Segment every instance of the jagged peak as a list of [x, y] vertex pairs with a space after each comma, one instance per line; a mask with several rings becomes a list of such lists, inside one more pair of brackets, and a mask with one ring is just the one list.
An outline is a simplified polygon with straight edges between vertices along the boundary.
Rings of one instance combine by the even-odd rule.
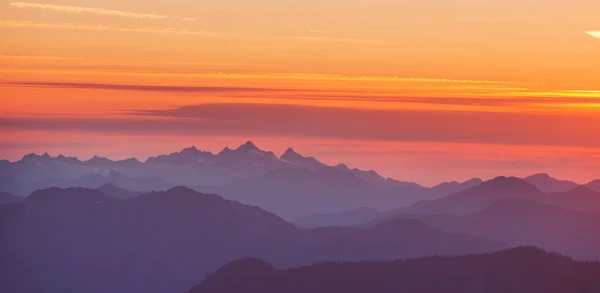
[[281, 156], [280, 158], [286, 160], [295, 159], [300, 157], [303, 158], [305, 157], [302, 156], [293, 149], [294, 148], [289, 147]]
[[22, 160], [26, 160], [35, 158], [39, 157], [38, 155], [34, 153], [29, 153], [31, 154], [27, 154], [22, 157]]
[[105, 157], [97, 156], [99, 155], [95, 155], [90, 159], [85, 162], [106, 162], [111, 161], [111, 160]]
[[190, 146], [192, 147], [185, 148], [179, 153], [194, 153], [200, 151], [195, 147], [197, 146]]
[[122, 162], [127, 162], [136, 163], [140, 163], [140, 162], [137, 158], [133, 157], [129, 158], [126, 159], [120, 161]]
[[258, 150], [260, 149], [251, 141], [248, 141], [238, 147], [236, 150], [241, 151]]
[[350, 169], [346, 164], [342, 163], [339, 164], [335, 166], [334, 167], [338, 169], [341, 169], [346, 171], [350, 171]]

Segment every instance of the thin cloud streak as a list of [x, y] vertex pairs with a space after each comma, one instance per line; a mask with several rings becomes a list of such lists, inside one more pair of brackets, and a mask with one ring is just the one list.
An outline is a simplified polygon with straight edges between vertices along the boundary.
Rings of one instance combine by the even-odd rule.
[[[36, 73], [59, 74], [96, 74], [100, 73], [108, 75], [147, 76], [179, 76], [194, 77], [217, 78], [250, 79], [300, 80], [337, 81], [347, 81], [384, 82], [403, 82], [453, 84], [490, 84], [494, 85], [517, 84], [526, 84], [521, 82], [507, 81], [479, 80], [464, 80], [440, 78], [407, 77], [389, 76], [354, 76], [346, 75], [324, 74], [283, 73], [275, 73], [271, 72], [261, 73], [213, 73], [191, 72], [144, 72], [122, 71], [113, 71], [91, 72], [76, 70], [38, 70], [34, 71], [28, 70], [4, 70], [0, 69], [0, 72], [13, 73]], [[1, 20], [0, 22], [0, 27], [4, 26]]]
[[0, 20], [0, 27], [9, 28], [26, 28], [49, 29], [81, 30], [100, 31], [130, 32], [137, 33], [150, 33], [169, 34], [190, 35], [208, 37], [214, 37], [220, 35], [204, 31], [197, 31], [182, 29], [166, 28], [120, 27], [116, 27], [108, 25], [88, 25], [51, 23], [45, 23], [26, 21]]
[[[111, 118], [86, 118], [52, 116], [10, 117], [0, 118], [0, 128], [19, 130], [39, 130], [95, 132], [121, 134], [182, 135], [282, 136], [357, 139], [363, 140], [478, 143], [512, 145], [543, 145], [600, 148], [600, 121], [590, 116], [541, 115], [521, 113], [488, 113], [441, 111], [415, 111], [330, 108], [307, 106], [256, 104], [204, 104], [178, 107], [164, 110], [133, 110]], [[586, 128], [578, 127], [585, 124]]]
[[25, 2], [12, 2], [8, 4], [12, 7], [22, 9], [36, 9], [49, 10], [57, 12], [70, 13], [77, 13], [75, 14], [88, 13], [97, 15], [108, 16], [115, 16], [131, 18], [143, 19], [156, 20], [160, 20], [170, 18], [166, 15], [152, 14], [138, 13], [96, 8], [83, 7], [71, 6], [57, 5], [37, 3]]
[[600, 39], [600, 31], [586, 31], [586, 35], [587, 34], [595, 38]]
[[357, 44], [382, 45], [382, 43], [378, 41], [365, 39], [341, 38], [321, 36], [281, 36], [280, 39], [291, 40], [305, 41], [320, 42], [334, 42], [338, 43]]
[[148, 20], [178, 19], [185, 22], [194, 22], [198, 20], [197, 18], [189, 17], [175, 17], [158, 14], [140, 13], [98, 8], [74, 6], [59, 5], [27, 2], [10, 2], [9, 5], [14, 8], [21, 9], [33, 9], [46, 10], [63, 13], [81, 14], [85, 13], [103, 16], [112, 16], [130, 18]]
[[4, 59], [5, 60], [82, 60], [85, 58], [81, 57], [58, 56], [53, 56], [31, 55], [0, 55], [0, 60]]
[[[150, 85], [133, 85], [111, 84], [74, 83], [37, 82], [16, 82], [12, 83], [0, 83], [5, 85], [23, 87], [60, 88], [87, 89], [112, 90], [152, 91], [153, 92], [272, 92], [281, 91], [281, 89], [271, 88], [258, 88], [236, 87], [205, 87], [183, 86], [172, 86]], [[286, 91], [303, 92], [310, 92], [311, 90], [296, 89], [292, 90], [287, 89]]]

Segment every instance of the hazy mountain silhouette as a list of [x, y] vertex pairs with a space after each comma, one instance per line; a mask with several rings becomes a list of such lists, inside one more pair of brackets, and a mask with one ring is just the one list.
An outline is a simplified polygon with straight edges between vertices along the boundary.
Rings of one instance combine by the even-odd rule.
[[97, 188], [95, 188], [104, 194], [115, 198], [122, 199], [128, 199], [139, 195], [143, 193], [144, 192], [137, 192], [118, 187], [112, 183], [108, 183], [106, 184], [101, 186]]
[[[46, 153], [42, 155], [30, 154], [15, 162], [4, 161], [0, 166], [0, 176], [8, 176], [29, 183], [55, 179], [69, 180], [92, 174], [97, 175], [106, 175], [112, 170], [128, 176], [141, 178], [156, 177], [182, 185], [194, 186], [209, 185], [221, 185], [242, 178], [258, 177], [276, 169], [291, 168], [305, 168], [312, 169], [326, 166], [313, 157], [306, 157], [299, 154], [290, 148], [279, 159], [272, 152], [260, 150], [253, 142], [249, 141], [235, 149], [225, 148], [217, 154], [199, 150], [195, 147], [186, 148], [179, 152], [149, 158], [143, 163], [134, 158], [117, 161], [113, 161], [107, 158], [96, 156], [86, 161], [82, 161], [74, 157], [66, 157], [62, 155], [52, 157]], [[364, 171], [346, 168], [348, 172], [352, 172], [368, 181], [372, 180], [394, 186], [395, 180], [383, 178], [374, 171]]]
[[545, 192], [565, 192], [573, 189], [580, 185], [570, 181], [556, 179], [545, 173], [541, 173], [526, 177], [524, 180], [540, 189]]
[[566, 192], [556, 192], [544, 193], [520, 179], [514, 178], [499, 177], [475, 187], [437, 200], [419, 202], [409, 207], [397, 209], [390, 212], [381, 212], [369, 210], [352, 210], [347, 212], [307, 216], [296, 220], [297, 225], [309, 227], [344, 226], [372, 226], [386, 221], [398, 214], [425, 214], [467, 215], [478, 212], [499, 201], [507, 199], [528, 199], [535, 200], [541, 203], [552, 204], [569, 210], [591, 212], [600, 214], [600, 193], [594, 191], [585, 186], [579, 186]]
[[600, 179], [596, 180], [595, 180], [587, 184], [586, 187], [597, 192], [600, 192]]
[[478, 212], [488, 207], [498, 200], [510, 198], [527, 199], [538, 199], [547, 195], [531, 184], [522, 179], [514, 177], [497, 177], [497, 178], [487, 181], [469, 189], [436, 200], [419, 202], [409, 207], [398, 209], [395, 213], [422, 214], [441, 214], [462, 215], [474, 213]]
[[600, 193], [592, 190], [587, 186], [579, 186], [566, 192], [556, 193], [549, 193], [547, 197], [542, 200], [543, 202], [557, 205], [567, 209], [580, 211], [584, 211], [598, 213], [600, 214]]
[[282, 160], [290, 163], [298, 167], [314, 169], [319, 168], [325, 167], [326, 165], [322, 163], [313, 157], [306, 157], [301, 155], [295, 151], [290, 147], [284, 152], [280, 158]]
[[600, 260], [600, 236], [597, 232], [600, 225], [600, 214], [589, 213], [567, 210], [557, 206], [541, 203], [528, 199], [505, 199], [496, 202], [482, 211], [468, 216], [454, 216], [438, 215], [417, 217], [429, 226], [439, 228], [446, 232], [457, 233], [466, 233], [488, 239], [500, 241], [514, 246], [521, 245], [534, 245], [550, 251], [557, 252], [578, 258]]
[[500, 249], [503, 245], [469, 236], [448, 234], [428, 227], [416, 220], [400, 220], [368, 229], [352, 228], [299, 229], [276, 216], [261, 209], [227, 200], [215, 195], [201, 194], [187, 188], [177, 187], [167, 191], [150, 193], [123, 200], [108, 196], [97, 190], [78, 188], [60, 189], [54, 188], [36, 191], [20, 203], [0, 206], [0, 273], [0, 292], [182, 292], [222, 264], [241, 258], [252, 256], [264, 258], [280, 267], [304, 265], [317, 261], [409, 258], [435, 254], [459, 254], [471, 252], [484, 252]]
[[0, 204], [5, 204], [9, 203], [18, 202], [24, 199], [24, 197], [14, 195], [10, 193], [6, 192], [0, 192]]
[[4, 175], [0, 175], [0, 191], [22, 196], [28, 195], [30, 187], [22, 181], [18, 180], [11, 176]]
[[280, 169], [269, 172], [262, 176], [254, 178], [239, 179], [219, 189], [217, 193], [221, 194], [226, 197], [247, 204], [256, 205], [278, 214], [288, 219], [294, 219], [299, 217], [316, 213], [330, 213], [367, 206], [371, 207], [394, 206], [400, 206], [408, 204], [402, 196], [382, 187], [370, 183], [358, 177], [353, 173], [330, 167], [323, 167], [312, 170], [304, 168], [292, 168]]
[[302, 217], [294, 221], [295, 224], [301, 227], [309, 228], [328, 227], [348, 227], [359, 226], [365, 223], [367, 223], [380, 218], [385, 214], [373, 208], [363, 207], [361, 208], [355, 209], [339, 213], [315, 215], [313, 215]]
[[457, 182], [455, 181], [442, 183], [431, 188], [432, 192], [441, 197], [463, 191], [469, 189], [478, 185], [484, 182], [481, 178], [474, 178], [463, 182]]
[[[273, 152], [260, 150], [253, 142], [249, 141], [234, 149], [225, 148], [217, 154], [190, 147], [174, 153], [149, 158], [143, 163], [134, 158], [116, 161], [97, 156], [85, 161], [72, 157], [29, 154], [16, 162], [3, 161], [0, 165], [0, 190], [19, 195], [26, 195], [35, 190], [56, 186], [65, 188], [78, 186], [96, 188], [106, 184], [110, 184], [138, 192], [167, 189], [175, 186], [184, 185], [203, 192], [216, 193], [247, 204], [258, 205], [290, 220], [309, 215], [335, 214], [364, 207], [387, 210], [405, 207], [420, 201], [428, 200], [433, 202], [422, 202], [411, 208], [417, 210], [431, 210], [436, 213], [450, 211], [461, 212], [452, 207], [446, 207], [443, 201], [453, 202], [449, 199], [436, 200], [474, 188], [481, 184], [481, 180], [476, 178], [463, 182], [448, 182], [429, 188], [410, 182], [406, 182], [384, 177], [372, 170], [368, 171], [350, 168], [344, 164], [328, 166], [312, 157], [304, 156], [289, 148], [278, 158]], [[569, 184], [542, 174], [527, 177], [543, 186], [543, 190], [556, 189]], [[462, 207], [467, 212], [478, 211], [494, 200], [490, 200], [481, 206], [481, 199]], [[503, 186], [496, 186], [491, 192], [504, 192]], [[593, 189], [595, 183], [590, 183], [589, 187]], [[439, 205], [437, 210], [431, 205]], [[345, 221], [337, 221], [340, 225]]]
[[399, 259], [419, 257], [436, 254], [443, 255], [456, 255], [479, 252], [487, 252], [501, 249], [508, 246], [499, 242], [485, 241], [479, 238], [464, 234], [450, 234], [428, 227], [419, 220], [397, 218], [369, 228], [320, 228], [313, 231], [322, 237], [330, 238], [326, 242], [315, 245], [300, 255], [302, 260], [301, 264], [310, 264], [323, 260], [350, 261]]
[[32, 184], [33, 188], [38, 189], [53, 187], [62, 187], [60, 188], [76, 187], [97, 188], [107, 184], [112, 184], [130, 190], [136, 190], [144, 192], [150, 191], [165, 190], [177, 186], [177, 183], [170, 182], [158, 177], [152, 177], [140, 178], [128, 176], [116, 171], [110, 171], [107, 175], [91, 174], [78, 178], [69, 180], [59, 179], [49, 179]]
[[536, 248], [523, 247], [489, 254], [446, 257], [430, 257], [414, 260], [383, 262], [338, 263], [330, 262], [286, 270], [277, 270], [263, 260], [254, 258], [242, 259], [228, 264], [222, 267], [191, 289], [187, 293], [231, 293], [235, 292], [258, 293], [304, 293], [308, 292], [321, 293], [387, 292], [440, 293], [452, 292], [477, 293], [485, 292], [496, 293], [506, 292], [517, 293], [531, 293], [535, 292], [554, 293], [574, 292], [583, 293], [594, 293], [600, 291], [600, 263], [580, 263], [566, 257], [545, 252]]

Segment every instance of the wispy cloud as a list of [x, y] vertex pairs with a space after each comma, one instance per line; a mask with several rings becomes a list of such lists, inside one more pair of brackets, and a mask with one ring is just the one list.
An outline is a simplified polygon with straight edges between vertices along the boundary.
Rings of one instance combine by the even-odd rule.
[[[8, 83], [0, 83], [0, 85], [5, 85], [21, 87], [50, 88], [63, 88], [86, 89], [113, 90], [126, 90], [137, 91], [160, 92], [278, 92], [282, 89], [272, 88], [261, 88], [239, 87], [220, 87], [198, 86], [174, 86], [152, 85], [138, 85], [116, 84], [105, 84], [83, 83], [68, 83], [46, 82], [10, 82]], [[311, 92], [312, 90], [293, 89], [293, 90], [288, 89], [285, 91], [300, 92]]]
[[65, 13], [73, 13], [77, 14], [86, 13], [104, 16], [114, 16], [140, 19], [155, 20], [162, 20], [170, 18], [177, 18], [187, 22], [198, 20], [196, 18], [186, 17], [179, 18], [180, 17], [171, 17], [166, 15], [142, 13], [130, 12], [115, 10], [97, 8], [73, 6], [58, 5], [26, 2], [11, 2], [8, 4], [12, 7], [22, 9], [39, 9]]
[[218, 36], [219, 34], [203, 31], [199, 31], [183, 29], [167, 28], [155, 28], [133, 27], [117, 27], [109, 25], [86, 25], [63, 23], [65, 24], [57, 23], [46, 23], [26, 21], [0, 20], [0, 27], [11, 28], [28, 28], [51, 29], [82, 30], [105, 31], [127, 32], [146, 33], [180, 34], [183, 35], [208, 36]]
[[593, 37], [600, 39], [600, 31], [586, 31], [586, 35], [587, 34]]
[[53, 56], [31, 55], [0, 55], [0, 60], [81, 60], [85, 59], [81, 57], [59, 56]]
[[346, 38], [342, 38], [325, 36], [281, 36], [280, 39], [291, 40], [307, 41], [316, 42], [334, 42], [338, 43], [359, 44], [382, 45], [382, 43], [378, 41], [374, 40], [364, 39]]
[[[70, 70], [6, 70], [0, 69], [0, 72], [23, 73], [29, 73], [33, 72], [37, 73], [56, 74], [75, 74], [79, 75], [86, 74], [102, 74], [120, 76], [118, 75], [133, 76], [182, 76], [191, 77], [245, 79], [261, 79], [284, 80], [307, 80], [330, 81], [363, 81], [368, 82], [372, 81], [383, 82], [402, 82], [452, 84], [488, 84], [493, 85], [516, 84], [526, 84], [521, 82], [507, 81], [479, 80], [466, 80], [438, 78], [405, 77], [387, 76], [350, 76], [344, 75], [322, 74], [286, 73], [217, 73], [195, 72], [166, 72], [124, 71], [110, 71], [108, 70], [100, 72], [96, 71]], [[2, 26], [0, 21], [0, 28]]]

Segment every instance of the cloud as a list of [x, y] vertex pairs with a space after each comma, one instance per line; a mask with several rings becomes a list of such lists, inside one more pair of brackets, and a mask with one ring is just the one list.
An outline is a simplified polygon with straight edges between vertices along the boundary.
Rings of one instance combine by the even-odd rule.
[[165, 15], [149, 14], [128, 12], [116, 10], [112, 10], [96, 8], [80, 7], [72, 6], [56, 5], [36, 3], [24, 2], [11, 2], [9, 5], [12, 7], [22, 9], [38, 9], [49, 10], [58, 12], [71, 13], [87, 13], [106, 16], [114, 16], [143, 19], [158, 20], [169, 18]]
[[585, 33], [595, 38], [600, 39], [600, 31], [586, 31]]
[[[259, 92], [280, 91], [279, 89], [269, 88], [254, 88], [232, 87], [209, 87], [187, 86], [172, 86], [150, 85], [132, 85], [110, 84], [77, 83], [36, 82], [16, 82], [12, 83], [0, 83], [5, 85], [25, 87], [57, 88], [89, 89], [110, 90], [124, 90], [141, 91], [164, 92]], [[302, 92], [306, 92], [311, 90], [294, 89], [296, 90], [288, 90], [286, 91]]]
[[125, 114], [110, 118], [21, 117], [0, 117], [0, 127], [7, 129], [30, 130], [53, 130], [76, 131], [118, 134], [187, 135], [217, 135], [310, 137], [320, 138], [395, 141], [450, 142], [514, 145], [544, 145], [600, 148], [600, 121], [592, 116], [583, 116], [558, 114], [554, 115], [539, 115], [523, 113], [493, 113], [438, 111], [415, 111], [335, 108], [308, 106], [260, 104], [204, 104], [184, 106], [162, 110], [133, 110]]
[[[383, 44], [378, 41], [365, 39], [343, 38], [332, 37], [324, 36], [281, 36], [280, 39], [291, 40], [305, 41], [316, 42], [335, 42], [339, 43], [358, 44], [381, 45]], [[314, 31], [310, 33], [315, 33]]]
[[65, 23], [46, 23], [26, 21], [0, 20], [0, 27], [11, 28], [28, 28], [51, 29], [80, 30], [103, 31], [129, 32], [142, 33], [149, 33], [172, 34], [186, 35], [203, 36], [205, 37], [210, 36], [212, 37], [219, 36], [219, 34], [203, 31], [197, 31], [184, 29], [166, 28], [154, 28], [132, 27], [117, 27], [109, 25], [85, 25]]
[[181, 18], [177, 17], [172, 17], [164, 15], [156, 14], [139, 13], [97, 8], [84, 7], [59, 5], [37, 3], [25, 2], [11, 2], [8, 4], [12, 7], [20, 9], [39, 9], [65, 13], [73, 13], [78, 14], [85, 13], [103, 16], [113, 16], [131, 18], [150, 20], [162, 20], [170, 18], [178, 18], [187, 22], [198, 20], [196, 18], [186, 17]]
[[[199, 72], [149, 72], [115, 71], [105, 70], [101, 74], [120, 76], [118, 75], [137, 76], [179, 76], [205, 78], [253, 79], [282, 80], [307, 80], [330, 81], [372, 82], [396, 82], [419, 83], [459, 84], [476, 84], [497, 85], [520, 84], [526, 84], [521, 82], [507, 81], [481, 80], [456, 79], [438, 78], [416, 77], [384, 76], [359, 76], [328, 74], [294, 73], [279, 73], [273, 72], [251, 73], [231, 73], [217, 72], [213, 73]], [[29, 72], [55, 74], [73, 74], [77, 75], [86, 74], [96, 74], [99, 72], [93, 72], [77, 70], [46, 70], [42, 71], [14, 70], [9, 71], [0, 69], [0, 72], [29, 73]], [[4, 25], [0, 20], [0, 28]]]
[[58, 56], [52, 56], [32, 55], [0, 55], [0, 59], [9, 60], [82, 60], [85, 58], [80, 57]]
[[[416, 97], [409, 95], [379, 96], [365, 91], [358, 93], [351, 90], [332, 90], [316, 89], [280, 88], [224, 87], [148, 85], [122, 84], [80, 83], [50, 82], [0, 82], [0, 86], [5, 85], [14, 87], [54, 88], [113, 90], [146, 91], [151, 92], [218, 92], [243, 93], [234, 97], [238, 100], [243, 99], [254, 100], [258, 103], [293, 104], [300, 105], [307, 104], [316, 105], [321, 102], [332, 107], [341, 107], [346, 103], [350, 104], [345, 108], [362, 108], [356, 106], [363, 103], [376, 104], [382, 109], [389, 109], [397, 105], [420, 105], [427, 110], [432, 110], [436, 106], [448, 111], [459, 109], [490, 111], [495, 109], [499, 112], [524, 111], [523, 106], [534, 104], [552, 105], [563, 108], [560, 111], [565, 112], [564, 104], [575, 105], [580, 104], [584, 106], [595, 101], [591, 101], [587, 98], [569, 97], [536, 97], [532, 98], [526, 97], [519, 98], [511, 97], [488, 97], [484, 98], [474, 97]], [[251, 93], [262, 92], [259, 99]], [[37, 58], [45, 58], [45, 56], [23, 56]], [[494, 88], [500, 90], [513, 90], [510, 88]], [[419, 109], [407, 106], [402, 109]], [[60, 59], [65, 58], [77, 58], [75, 57], [55, 57]], [[225, 100], [222, 102], [231, 102], [231, 100]]]

